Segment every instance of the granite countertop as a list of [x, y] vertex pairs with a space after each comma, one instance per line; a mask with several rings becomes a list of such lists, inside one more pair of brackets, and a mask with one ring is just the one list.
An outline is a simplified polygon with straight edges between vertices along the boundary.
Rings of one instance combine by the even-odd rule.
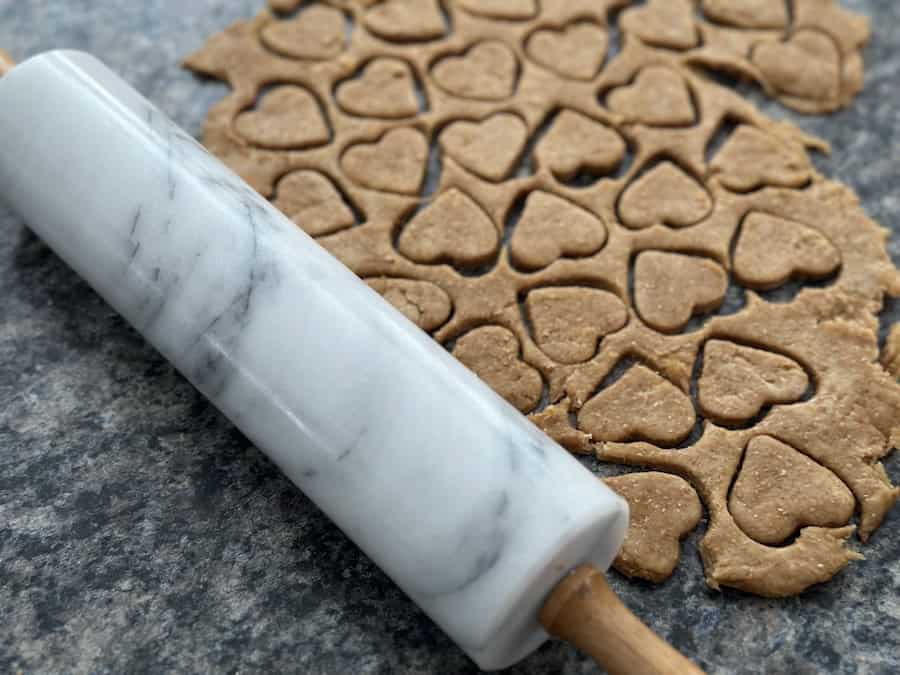
[[[0, 212], [0, 672], [69, 673], [175, 672], [477, 673], [472, 663], [291, 484], [11, 214]], [[693, 534], [677, 572], [660, 587], [612, 576], [613, 585], [639, 616], [712, 673], [792, 672], [891, 673], [900, 671], [900, 513], [896, 508], [862, 552], [867, 556], [828, 583], [797, 598], [775, 601], [706, 588], [696, 547], [703, 525]], [[260, 9], [263, 0], [6, 0], [0, 4], [0, 45], [18, 59], [52, 48], [80, 48], [98, 55], [193, 134], [199, 135], [206, 109], [226, 91], [221, 85], [198, 80], [177, 65], [210, 34]], [[853, 0], [843, 4], [873, 17], [874, 39], [866, 54], [866, 89], [850, 108], [830, 117], [802, 117], [759, 99], [770, 115], [787, 118], [833, 143], [833, 157], [816, 159], [820, 170], [853, 186], [869, 214], [887, 227], [900, 228], [900, 51], [900, 4], [890, 0]], [[566, 645], [549, 644], [509, 673], [589, 673], [597, 668]], [[885, 462], [893, 481], [900, 484], [900, 452]], [[893, 237], [890, 251], [900, 263], [900, 236]], [[887, 312], [894, 321], [900, 316], [900, 301]]]

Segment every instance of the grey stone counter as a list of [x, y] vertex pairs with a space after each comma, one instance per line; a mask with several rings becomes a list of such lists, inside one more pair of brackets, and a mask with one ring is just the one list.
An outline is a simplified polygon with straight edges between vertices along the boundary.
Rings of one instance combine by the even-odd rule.
[[[0, 672], [53, 673], [230, 672], [395, 673], [471, 673], [475, 667], [266, 460], [15, 218], [0, 211]], [[684, 652], [714, 673], [892, 673], [900, 670], [900, 510], [895, 510], [863, 552], [867, 557], [825, 585], [794, 599], [774, 601], [706, 588], [695, 547], [704, 527], [693, 534], [676, 574], [659, 587], [613, 577], [613, 585], [635, 611]], [[209, 34], [257, 11], [262, 0], [0, 0], [0, 45], [18, 59], [49, 48], [72, 47], [96, 53], [195, 135], [199, 133], [205, 111], [224, 91], [223, 86], [198, 80], [177, 66]], [[821, 170], [852, 185], [870, 214], [886, 226], [900, 228], [900, 4], [890, 0], [857, 0], [846, 4], [873, 17], [875, 37], [867, 53], [867, 89], [851, 108], [827, 119], [795, 116], [773, 103], [762, 104], [774, 116], [787, 117], [833, 144], [834, 156], [817, 160]], [[549, 644], [510, 673], [589, 673], [597, 669], [567, 645]], [[894, 482], [900, 482], [900, 458], [896, 452], [885, 464]], [[900, 261], [900, 235], [890, 247]], [[888, 314], [900, 317], [900, 302]]]

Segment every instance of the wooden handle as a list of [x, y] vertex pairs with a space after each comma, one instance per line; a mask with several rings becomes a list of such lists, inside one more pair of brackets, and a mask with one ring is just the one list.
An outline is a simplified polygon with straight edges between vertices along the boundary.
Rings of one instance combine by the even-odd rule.
[[15, 66], [15, 62], [12, 58], [7, 52], [0, 48], [0, 78], [4, 75]]
[[643, 624], [621, 601], [609, 586], [603, 574], [595, 568], [582, 565], [568, 575], [555, 589], [543, 607], [539, 619], [550, 635], [569, 642], [590, 656], [611, 675], [700, 675], [704, 672]]

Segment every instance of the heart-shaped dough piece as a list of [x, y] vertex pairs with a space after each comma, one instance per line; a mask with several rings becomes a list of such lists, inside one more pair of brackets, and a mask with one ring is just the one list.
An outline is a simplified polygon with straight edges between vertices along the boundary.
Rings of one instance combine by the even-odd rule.
[[774, 545], [782, 543], [801, 527], [811, 526], [826, 527], [839, 527], [845, 525], [853, 515], [855, 500], [850, 490], [834, 473], [794, 448], [768, 436], [760, 436], [752, 439], [746, 447], [742, 465], [729, 497], [729, 509], [736, 523], [750, 537], [763, 544]]
[[689, 397], [672, 383], [641, 364], [634, 364], [620, 378], [588, 400], [578, 413], [578, 427], [592, 435], [594, 441], [625, 442], [643, 440], [659, 445], [673, 445], [682, 441], [690, 434], [695, 422], [695, 413]]
[[810, 178], [811, 166], [807, 153], [801, 148], [788, 145], [778, 141], [775, 137], [749, 125], [740, 125], [733, 132], [710, 163], [710, 169], [728, 189], [744, 192], [767, 186], [798, 188], [806, 184]]
[[449, 55], [436, 62], [431, 71], [433, 80], [444, 90], [454, 95], [464, 98], [483, 100], [503, 100], [514, 94], [518, 65], [515, 55], [509, 47], [499, 41], [484, 41], [476, 44], [460, 55]]
[[636, 258], [634, 272], [634, 294], [636, 311], [650, 327], [662, 332], [672, 333], [684, 328], [694, 314], [702, 314], [720, 306], [724, 298], [728, 282], [727, 275], [721, 266], [708, 258], [664, 251], [642, 251]]
[[452, 302], [448, 294], [435, 284], [425, 281], [397, 278], [382, 278], [368, 278], [365, 282], [414, 323], [427, 332], [434, 331], [446, 322], [452, 311]]
[[608, 47], [608, 37], [606, 29], [594, 23], [586, 21], [577, 21], [559, 29], [548, 28], [538, 30], [529, 37], [526, 46], [526, 52], [531, 59], [562, 77], [581, 80], [591, 80], [596, 76], [605, 59]]
[[800, 400], [809, 385], [809, 379], [805, 370], [794, 360], [783, 355], [722, 340], [714, 339], [707, 342], [704, 348], [703, 368], [698, 383], [698, 402], [701, 410], [708, 417], [718, 422], [738, 423], [753, 419], [766, 405], [791, 403]]
[[705, 16], [719, 23], [742, 28], [757, 29], [782, 29], [786, 27], [789, 19], [785, 0], [702, 0], [702, 9]]
[[330, 234], [355, 224], [355, 215], [333, 183], [321, 173], [311, 170], [298, 170], [287, 174], [277, 183], [277, 197], [272, 203], [311, 236], [315, 237]]
[[801, 99], [813, 101], [828, 101], [837, 98], [840, 92], [840, 53], [832, 38], [818, 31], [801, 29], [796, 31], [786, 42], [762, 42], [754, 48], [751, 59], [772, 87], [783, 94]]
[[417, 214], [401, 231], [397, 244], [398, 249], [403, 255], [416, 262], [429, 264], [447, 262], [464, 267], [476, 266], [488, 262], [496, 254], [499, 243], [499, 233], [488, 214], [470, 197], [458, 189], [453, 188], [440, 194], [432, 203]]
[[650, 0], [643, 6], [630, 8], [622, 13], [620, 25], [624, 32], [634, 35], [647, 44], [668, 49], [685, 50], [696, 46], [698, 42], [698, 35], [694, 19], [694, 9], [692, 0]]
[[629, 506], [629, 526], [624, 542], [614, 563], [616, 569], [627, 576], [641, 578], [657, 583], [661, 582], [672, 574], [680, 558], [680, 541], [696, 528], [702, 516], [702, 507], [697, 493], [689, 483], [680, 477], [660, 472], [645, 472], [603, 479], [606, 485], [626, 500]]
[[696, 116], [690, 93], [682, 75], [667, 66], [650, 66], [641, 70], [632, 84], [614, 89], [607, 98], [607, 104], [610, 110], [624, 116], [627, 122], [634, 122], [651, 126], [686, 126], [695, 123]]
[[520, 358], [520, 343], [515, 335], [507, 329], [499, 326], [485, 326], [474, 329], [458, 339], [453, 350], [453, 355], [511, 404], [524, 413], [533, 410], [540, 401], [543, 389], [543, 381], [539, 372]]
[[303, 149], [326, 144], [330, 141], [331, 133], [318, 102], [312, 94], [302, 87], [291, 85], [281, 85], [263, 95], [256, 109], [244, 111], [237, 116], [234, 123], [235, 131], [249, 142], [260, 147], [276, 150]]
[[414, 116], [420, 111], [416, 95], [414, 77], [407, 63], [398, 59], [382, 57], [377, 57], [365, 65], [358, 78], [345, 81], [338, 86], [335, 99], [343, 110], [354, 115], [391, 119]]
[[623, 224], [632, 229], [642, 229], [656, 225], [667, 225], [673, 227], [685, 227], [696, 224], [703, 220], [712, 210], [712, 199], [703, 186], [679, 167], [670, 161], [662, 161], [629, 184], [621, 196], [618, 207], [619, 215]]
[[440, 134], [440, 143], [444, 152], [463, 167], [475, 174], [490, 181], [498, 182], [506, 178], [512, 171], [524, 148], [527, 135], [527, 129], [524, 122], [517, 116], [509, 113], [497, 113], [479, 122], [458, 121], [451, 124]]
[[592, 255], [601, 249], [607, 238], [607, 229], [597, 216], [565, 199], [543, 191], [533, 191], [526, 199], [523, 211], [511, 238], [510, 249], [513, 262], [520, 268], [534, 270], [546, 267], [561, 256], [574, 257], [584, 257]]
[[550, 128], [537, 144], [535, 154], [537, 168], [548, 168], [558, 180], [565, 181], [572, 180], [580, 171], [587, 171], [594, 175], [607, 175], [612, 173], [625, 157], [627, 147], [623, 139], [617, 132], [601, 123], [573, 110], [564, 109], [554, 119]]
[[627, 323], [628, 313], [623, 302], [611, 292], [585, 287], [544, 287], [529, 292], [525, 301], [525, 309], [532, 325], [534, 341], [548, 357], [560, 363], [572, 364], [586, 361], [594, 356], [603, 337], [622, 328]]
[[537, 12], [537, 5], [536, 0], [456, 0], [456, 4], [472, 14], [500, 20], [515, 21], [526, 20], [534, 17]]
[[271, 50], [288, 57], [303, 59], [326, 60], [338, 56], [344, 48], [344, 15], [339, 9], [320, 4], [313, 4], [292, 19], [270, 22], [261, 29], [260, 38], [263, 44]]
[[369, 8], [365, 13], [364, 24], [371, 32], [385, 40], [399, 42], [417, 42], [437, 39], [445, 34], [446, 28], [438, 0], [382, 0]]
[[415, 195], [423, 182], [428, 151], [428, 144], [424, 136], [420, 131], [410, 128], [400, 128], [389, 131], [374, 143], [361, 143], [350, 147], [341, 157], [341, 165], [348, 176], [358, 184], [371, 189], [403, 194]]
[[835, 272], [841, 265], [840, 252], [824, 235], [812, 228], [797, 222], [768, 214], [756, 212], [748, 215], [743, 221], [733, 258], [734, 273], [740, 283], [749, 287], [763, 290], [777, 287], [792, 278], [823, 278]]

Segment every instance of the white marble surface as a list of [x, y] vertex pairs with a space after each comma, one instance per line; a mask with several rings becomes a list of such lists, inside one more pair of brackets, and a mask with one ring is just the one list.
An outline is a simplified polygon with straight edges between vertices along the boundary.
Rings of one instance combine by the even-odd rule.
[[535, 617], [543, 598], [569, 568], [586, 560], [607, 568], [621, 543], [628, 515], [624, 502], [261, 198], [121, 80], [89, 55], [56, 51], [25, 62], [0, 81], [0, 195], [58, 253], [204, 393], [308, 495], [483, 668], [501, 668], [526, 655], [546, 638]]

